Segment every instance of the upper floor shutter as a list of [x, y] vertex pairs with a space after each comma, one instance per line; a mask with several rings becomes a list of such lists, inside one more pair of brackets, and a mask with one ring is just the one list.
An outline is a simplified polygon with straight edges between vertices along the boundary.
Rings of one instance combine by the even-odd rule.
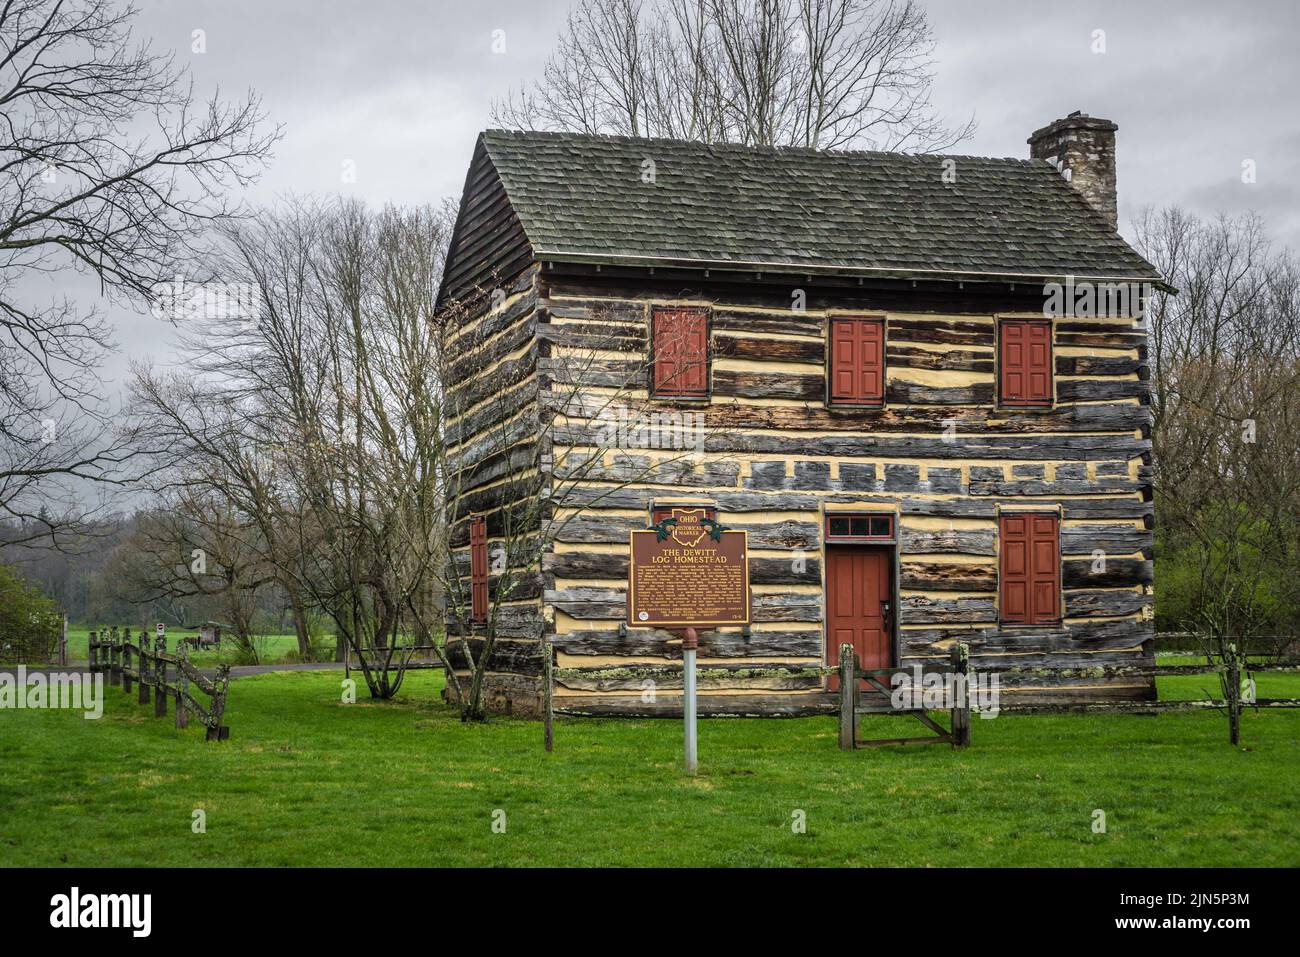
[[1005, 320], [1000, 323], [1000, 347], [999, 364], [1001, 372], [1000, 392], [1002, 403], [1024, 405], [1050, 405], [1053, 398], [1051, 323], [1046, 320]]
[[702, 309], [656, 309], [652, 315], [653, 391], [658, 396], [704, 397], [708, 395], [709, 379], [709, 336], [707, 311]]
[[832, 404], [877, 404], [884, 401], [884, 361], [885, 339], [883, 318], [832, 318], [830, 333], [830, 400]]

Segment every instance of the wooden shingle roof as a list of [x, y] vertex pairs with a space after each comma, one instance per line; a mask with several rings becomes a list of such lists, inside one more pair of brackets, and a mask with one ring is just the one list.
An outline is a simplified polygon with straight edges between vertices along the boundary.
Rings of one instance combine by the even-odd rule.
[[[1062, 278], [1159, 281], [1158, 270], [1136, 253], [1046, 161], [1038, 160], [753, 147], [668, 140], [537, 132], [487, 131], [478, 144], [492, 164], [537, 260], [640, 266], [687, 266], [906, 278], [1012, 280]], [[955, 173], [955, 182], [945, 182], [945, 168]]]

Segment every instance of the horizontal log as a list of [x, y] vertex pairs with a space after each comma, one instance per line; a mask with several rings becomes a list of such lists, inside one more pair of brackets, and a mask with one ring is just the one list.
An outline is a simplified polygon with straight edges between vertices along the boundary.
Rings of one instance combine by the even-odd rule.
[[920, 624], [943, 623], [947, 624], [988, 622], [995, 621], [998, 616], [993, 598], [958, 598], [954, 599], [904, 595], [899, 598], [899, 620], [901, 624]]
[[713, 394], [716, 398], [733, 397], [819, 401], [824, 399], [826, 392], [825, 377], [823, 373], [745, 372], [716, 368], [712, 373]]
[[[822, 653], [822, 634], [820, 630], [752, 631], [748, 637], [738, 630], [713, 630], [699, 632], [699, 652], [700, 657], [815, 657]], [[680, 658], [680, 636], [663, 629], [630, 628], [621, 636], [615, 628], [572, 631], [552, 636], [550, 640], [556, 649], [570, 655], [648, 657], [654, 656]]]
[[1127, 558], [1104, 558], [1099, 560], [1087, 559], [1066, 559], [1062, 561], [1062, 583], [1064, 588], [1094, 588], [1150, 584], [1154, 577], [1152, 561]]
[[[837, 696], [824, 693], [789, 693], [761, 695], [702, 694], [697, 697], [697, 714], [702, 717], [802, 717], [837, 714]], [[681, 695], [657, 694], [652, 701], [644, 701], [640, 695], [597, 695], [563, 696], [555, 698], [555, 714], [612, 717], [659, 717], [680, 719], [682, 714]]]
[[920, 554], [947, 553], [986, 556], [993, 556], [997, 554], [995, 531], [991, 529], [965, 530], [920, 530], [903, 525], [900, 531], [900, 547], [903, 555]]
[[[712, 501], [721, 512], [786, 511], [816, 511], [821, 503], [861, 506], [877, 505], [897, 507], [902, 514], [946, 518], [995, 518], [1000, 504], [1011, 506], [1025, 504], [1015, 500], [1001, 501], [994, 497], [975, 499], [952, 498], [944, 499], [921, 498], [904, 495], [873, 494], [865, 490], [861, 493], [816, 495], [796, 492], [718, 491], [705, 488], [681, 488], [672, 493], [682, 497], [695, 496]], [[590, 505], [612, 509], [645, 509], [652, 500], [664, 494], [662, 490], [632, 487], [614, 488], [579, 486], [566, 491], [562, 505], [575, 508]], [[1090, 500], [1074, 499], [1063, 502], [1066, 518], [1127, 519], [1154, 514], [1150, 503], [1115, 497]], [[842, 477], [849, 466], [845, 464], [840, 467]]]
[[[827, 408], [818, 400], [799, 406], [755, 405], [733, 397], [729, 400], [691, 409], [704, 417], [705, 431], [760, 429], [779, 431], [794, 429], [822, 432], [869, 432], [875, 434], [928, 432], [985, 435], [1094, 431], [1132, 431], [1151, 423], [1151, 409], [1130, 403], [1063, 404], [1051, 410], [1027, 412], [981, 406], [916, 406], [878, 410]], [[577, 388], [542, 395], [542, 408], [562, 410], [573, 417], [596, 419], [604, 409], [616, 414], [619, 407], [635, 417], [637, 409], [611, 399], [608, 395], [591, 395]], [[616, 370], [599, 376], [591, 369], [580, 385], [620, 388], [636, 377], [615, 363], [604, 362]]]
[[[629, 665], [615, 668], [559, 668], [554, 671], [555, 684], [566, 689], [600, 692], [621, 691], [643, 691], [651, 687], [656, 692], [666, 690], [680, 690], [683, 686], [683, 670], [681, 665]], [[806, 667], [796, 666], [703, 665], [696, 669], [697, 682], [702, 689], [809, 690], [821, 688], [825, 680], [822, 667], [816, 666]]]
[[1109, 493], [1130, 495], [1138, 493], [1146, 483], [1124, 477], [1099, 477], [1094, 479], [1068, 480], [1057, 479], [1052, 481], [1031, 479], [1015, 480], [971, 480], [969, 484], [969, 494], [976, 496], [1038, 497], [1043, 496], [1059, 497], [1063, 496], [1096, 495]]
[[[705, 435], [702, 451], [719, 454], [768, 453], [813, 457], [907, 458], [913, 457], [946, 459], [1005, 458], [1028, 460], [1085, 461], [1095, 459], [1132, 459], [1151, 449], [1150, 440], [1133, 438], [1129, 435], [1042, 435], [1031, 438], [995, 435], [980, 436], [957, 433], [949, 442], [940, 437], [846, 434], [804, 436], [764, 432], [715, 433]], [[600, 448], [602, 436], [598, 421], [574, 422], [553, 427], [554, 442], [561, 445]]]
[[545, 307], [554, 320], [590, 320], [606, 325], [644, 329], [648, 318], [648, 306], [644, 303], [613, 299], [574, 299], [547, 297], [539, 300], [539, 306]]
[[[638, 520], [620, 516], [606, 516], [594, 512], [577, 515], [558, 523], [553, 538], [560, 542], [578, 544], [600, 543], [627, 545], [631, 530], [648, 528], [648, 519]], [[730, 530], [746, 531], [750, 548], [797, 548], [810, 549], [818, 547], [820, 540], [819, 525], [814, 522], [787, 521], [772, 523], [746, 523], [727, 521], [726, 526]]]
[[1062, 555], [1090, 554], [1098, 550], [1108, 554], [1133, 554], [1153, 546], [1152, 531], [1123, 524], [1094, 524], [1090, 525], [1062, 527], [1060, 534]]
[[[969, 666], [971, 672], [997, 673], [1001, 676], [1007, 669], [1022, 668], [1047, 670], [1060, 669], [1081, 672], [1097, 668], [1135, 668], [1140, 672], [1151, 673], [1153, 658], [1148, 650], [1120, 649], [1090, 652], [1065, 650], [1039, 653], [1009, 652], [992, 653], [973, 647], [970, 653]], [[910, 654], [900, 659], [906, 669], [920, 664], [925, 669], [950, 662], [950, 649], [935, 648], [924, 654]]]
[[1066, 591], [1064, 592], [1066, 618], [1103, 617], [1116, 617], [1138, 613], [1153, 603], [1152, 596], [1126, 589]]
[[780, 339], [772, 338], [753, 338], [723, 332], [714, 336], [713, 342], [714, 358], [730, 358], [759, 361], [773, 361], [821, 364], [825, 362], [825, 347], [823, 339], [799, 338]]
[[886, 368], [909, 368], [933, 371], [969, 371], [994, 373], [995, 361], [992, 351], [973, 351], [955, 348], [938, 351], [899, 344], [891, 341], [887, 343]]
[[1138, 380], [1104, 379], [1057, 379], [1056, 384], [1057, 401], [1111, 401], [1140, 398], [1149, 392], [1149, 385], [1145, 382]]
[[899, 379], [887, 379], [886, 398], [889, 404], [943, 406], [991, 405], [994, 398], [994, 386], [992, 381], [966, 386], [950, 386], [946, 387], [930, 386]]
[[997, 568], [995, 564], [942, 563], [932, 562], [902, 561], [901, 566], [901, 587], [907, 589], [949, 591], [965, 591], [988, 592], [997, 589]]
[[1103, 651], [1137, 647], [1155, 637], [1151, 623], [1134, 619], [1115, 622], [1076, 623], [1059, 628], [1020, 628], [990, 623], [981, 628], [935, 628], [902, 630], [899, 635], [900, 650], [904, 657], [921, 656], [937, 652], [946, 653], [958, 641], [970, 644], [972, 655], [1012, 653], [1017, 654], [1055, 654], [1063, 652]]
[[[541, 605], [534, 603], [500, 606], [497, 612], [497, 637], [524, 638], [536, 638], [540, 636], [542, 629]], [[483, 634], [488, 625], [463, 620], [453, 611], [449, 610], [447, 616], [447, 627], [450, 635], [471, 634]]]
[[935, 344], [954, 344], [993, 347], [995, 343], [995, 325], [991, 320], [983, 321], [930, 318], [890, 318], [888, 329], [889, 338], [894, 341]]
[[1118, 376], [1135, 374], [1139, 371], [1140, 359], [1122, 356], [1074, 356], [1056, 355], [1054, 362], [1056, 375], [1067, 376]]
[[[486, 666], [485, 671], [497, 673], [505, 672], [528, 675], [539, 675], [542, 671], [542, 646], [540, 641], [499, 639], [493, 643], [492, 655]], [[468, 669], [470, 664], [465, 647], [466, 641], [476, 663], [481, 664], [486, 641], [483, 637], [470, 637], [464, 640], [453, 636], [446, 644], [446, 655], [452, 668], [457, 670]]]

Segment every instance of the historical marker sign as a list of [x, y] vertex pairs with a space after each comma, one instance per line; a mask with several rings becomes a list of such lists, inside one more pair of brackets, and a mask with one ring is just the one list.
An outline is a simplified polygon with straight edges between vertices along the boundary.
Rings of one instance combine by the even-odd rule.
[[750, 623], [750, 591], [746, 532], [725, 530], [707, 518], [704, 509], [672, 509], [672, 515], [653, 529], [631, 531], [628, 597], [628, 624], [635, 627], [682, 628], [689, 627], [706, 628]]

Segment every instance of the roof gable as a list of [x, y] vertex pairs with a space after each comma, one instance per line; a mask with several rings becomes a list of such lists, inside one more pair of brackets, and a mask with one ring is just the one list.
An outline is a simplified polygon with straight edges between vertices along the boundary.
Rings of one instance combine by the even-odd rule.
[[508, 282], [514, 274], [534, 260], [534, 254], [515, 207], [480, 137], [468, 170], [456, 221], [449, 243], [439, 290], [436, 299], [436, 308], [441, 309], [447, 302]]

